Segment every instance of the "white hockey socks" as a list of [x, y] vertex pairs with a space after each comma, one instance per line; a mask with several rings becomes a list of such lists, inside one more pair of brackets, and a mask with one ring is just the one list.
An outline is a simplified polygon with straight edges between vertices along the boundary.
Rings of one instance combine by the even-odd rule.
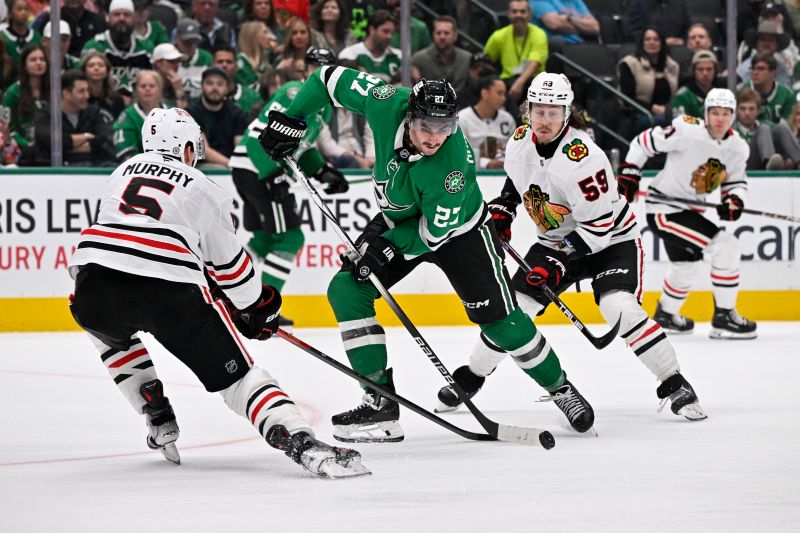
[[253, 366], [246, 375], [229, 387], [220, 392], [227, 406], [238, 414], [247, 417], [265, 440], [272, 426], [281, 425], [291, 434], [304, 430], [313, 436], [313, 431], [303, 415], [295, 404], [266, 370]]
[[712, 240], [706, 251], [711, 255], [711, 275], [712, 289], [716, 307], [723, 309], [731, 309], [735, 308], [738, 293], [739, 279], [740, 249], [738, 239], [724, 231], [720, 231]]
[[101, 354], [101, 358], [111, 377], [125, 397], [136, 411], [141, 414], [146, 403], [139, 391], [142, 384], [157, 379], [157, 375], [148, 351], [137, 335], [132, 336], [129, 348], [125, 350], [117, 350], [106, 345], [90, 333], [89, 336]]
[[678, 314], [688, 295], [694, 280], [698, 268], [701, 263], [699, 262], [674, 262], [670, 264], [663, 282], [662, 293], [659, 302], [661, 309], [668, 314], [673, 315]]

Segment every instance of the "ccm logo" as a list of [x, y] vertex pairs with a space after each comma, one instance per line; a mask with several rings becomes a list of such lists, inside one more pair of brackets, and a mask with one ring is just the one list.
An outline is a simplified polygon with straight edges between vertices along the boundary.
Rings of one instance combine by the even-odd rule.
[[606, 276], [618, 274], [627, 274], [629, 271], [629, 269], [622, 269], [616, 268], [618, 269], [612, 269], [599, 273], [595, 278], [595, 279], [599, 279]]
[[477, 302], [467, 302], [462, 300], [462, 304], [465, 308], [470, 309], [477, 309], [483, 307], [488, 307], [490, 302], [490, 300], [488, 299], [483, 301]]
[[276, 132], [287, 135], [287, 136], [297, 138], [301, 138], [303, 134], [303, 131], [291, 127], [283, 124], [271, 123], [269, 128]]

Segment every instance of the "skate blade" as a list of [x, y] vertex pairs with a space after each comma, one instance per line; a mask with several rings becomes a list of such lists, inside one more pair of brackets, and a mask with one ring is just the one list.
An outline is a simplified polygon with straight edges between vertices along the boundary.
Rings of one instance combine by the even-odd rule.
[[334, 425], [333, 438], [342, 442], [366, 443], [373, 442], [379, 443], [384, 442], [401, 442], [404, 438], [404, 432], [397, 421], [390, 421], [364, 425], [355, 424], [351, 425]]
[[691, 421], [701, 421], [707, 419], [708, 417], [702, 408], [698, 403], [694, 403], [685, 406], [678, 411], [677, 415], [682, 416]]
[[181, 465], [181, 459], [177, 448], [174, 442], [171, 442], [158, 449], [166, 459], [171, 462], [177, 465]]
[[373, 474], [370, 470], [359, 461], [355, 460], [351, 460], [344, 464], [339, 463], [333, 460], [329, 460], [324, 462], [320, 467], [319, 475], [333, 479], [338, 479], [356, 477]]
[[451, 406], [447, 405], [440, 401], [439, 401], [438, 405], [434, 409], [434, 413], [442, 413], [453, 412], [458, 410], [461, 404], [455, 406]]
[[713, 328], [709, 333], [709, 338], [719, 340], [748, 340], [757, 338], [757, 331], [741, 333], [732, 332], [725, 330]]
[[675, 336], [684, 335], [689, 335], [693, 333], [694, 331], [693, 329], [689, 330], [679, 330], [666, 328], [662, 328], [667, 335], [677, 335]]

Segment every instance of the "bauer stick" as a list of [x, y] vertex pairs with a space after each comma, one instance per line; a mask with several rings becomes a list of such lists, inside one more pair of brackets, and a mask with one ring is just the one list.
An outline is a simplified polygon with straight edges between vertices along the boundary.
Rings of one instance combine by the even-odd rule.
[[452, 424], [383, 386], [357, 373], [348, 367], [282, 329], [278, 329], [276, 334], [283, 339], [330, 366], [356, 380], [362, 384], [377, 391], [401, 405], [442, 427], [466, 439], [480, 441], [498, 441], [515, 442], [530, 445], [540, 445], [547, 450], [555, 447], [555, 441], [550, 431], [512, 426], [498, 425], [498, 434], [478, 433], [465, 430]]
[[[466, 395], [462, 388], [456, 383], [451, 374], [438, 357], [430, 346], [393, 297], [383, 285], [374, 273], [370, 273], [369, 279], [412, 337], [423, 352], [453, 389], [461, 402], [464, 403], [486, 432], [494, 439], [518, 442], [526, 442], [530, 440], [538, 440], [537, 435], [542, 435], [542, 430], [531, 428], [522, 428], [511, 426], [502, 426], [486, 417], [472, 402]], [[305, 188], [311, 199], [329, 221], [334, 229], [350, 252], [360, 258], [360, 254], [348, 234], [343, 230], [336, 217], [322, 199], [318, 192], [298, 166], [293, 157], [287, 156], [284, 160], [296, 177]], [[515, 434], [509, 437], [509, 433]]]
[[[639, 195], [651, 198], [655, 200], [659, 200], [683, 203], [689, 205], [693, 205], [712, 208], [717, 208], [720, 204], [711, 203], [700, 200], [676, 197], [655, 192], [643, 191], [639, 191]], [[742, 208], [741, 211], [747, 214], [755, 215], [797, 223], [800, 222], [800, 217], [768, 212], [746, 208]]]
[[[544, 293], [581, 332], [589, 341], [590, 343], [598, 349], [602, 349], [609, 345], [615, 338], [620, 327], [620, 320], [618, 319], [616, 323], [609, 332], [600, 337], [594, 336], [585, 325], [569, 308], [550, 287], [545, 284], [542, 287]], [[501, 238], [500, 240], [503, 247], [518, 264], [523, 269], [530, 272], [532, 269], [525, 260], [510, 244], [507, 240]]]

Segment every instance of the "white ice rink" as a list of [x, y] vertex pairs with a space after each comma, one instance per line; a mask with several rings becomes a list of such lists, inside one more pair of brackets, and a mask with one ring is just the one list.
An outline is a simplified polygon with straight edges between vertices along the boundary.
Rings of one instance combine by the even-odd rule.
[[[475, 402], [492, 420], [551, 429], [558, 443], [552, 451], [509, 443], [469, 442], [406, 410], [401, 417], [407, 440], [398, 444], [357, 445], [374, 475], [350, 480], [318, 480], [262, 441], [248, 422], [229, 411], [219, 395], [207, 394], [190, 372], [148, 337], [144, 337], [179, 420], [182, 466], [174, 466], [146, 448], [144, 420], [131, 409], [108, 376], [89, 340], [80, 333], [0, 335], [0, 532], [125, 532], [148, 533], [199, 532], [564, 532], [800, 532], [800, 423], [797, 380], [800, 373], [799, 323], [760, 323], [757, 341], [709, 341], [706, 322], [691, 336], [674, 338], [683, 371], [697, 391], [710, 419], [692, 424], [667, 412], [656, 414], [655, 380], [619, 340], [603, 351], [596, 351], [570, 326], [543, 326], [571, 379], [595, 407], [597, 436], [580, 436], [568, 430], [554, 404], [535, 401], [543, 392], [509, 360], [503, 361]], [[355, 382], [280, 339], [248, 345], [257, 363], [268, 369], [302, 407], [322, 439], [332, 443], [329, 415], [356, 406], [361, 394]], [[403, 329], [388, 330], [390, 357], [400, 394], [431, 409], [443, 379]], [[423, 333], [451, 371], [465, 362], [477, 330], [468, 328], [423, 328]], [[298, 330], [295, 335], [342, 361], [346, 360], [336, 330]], [[474, 430], [480, 429], [470, 414], [445, 415], [457, 425]]]

